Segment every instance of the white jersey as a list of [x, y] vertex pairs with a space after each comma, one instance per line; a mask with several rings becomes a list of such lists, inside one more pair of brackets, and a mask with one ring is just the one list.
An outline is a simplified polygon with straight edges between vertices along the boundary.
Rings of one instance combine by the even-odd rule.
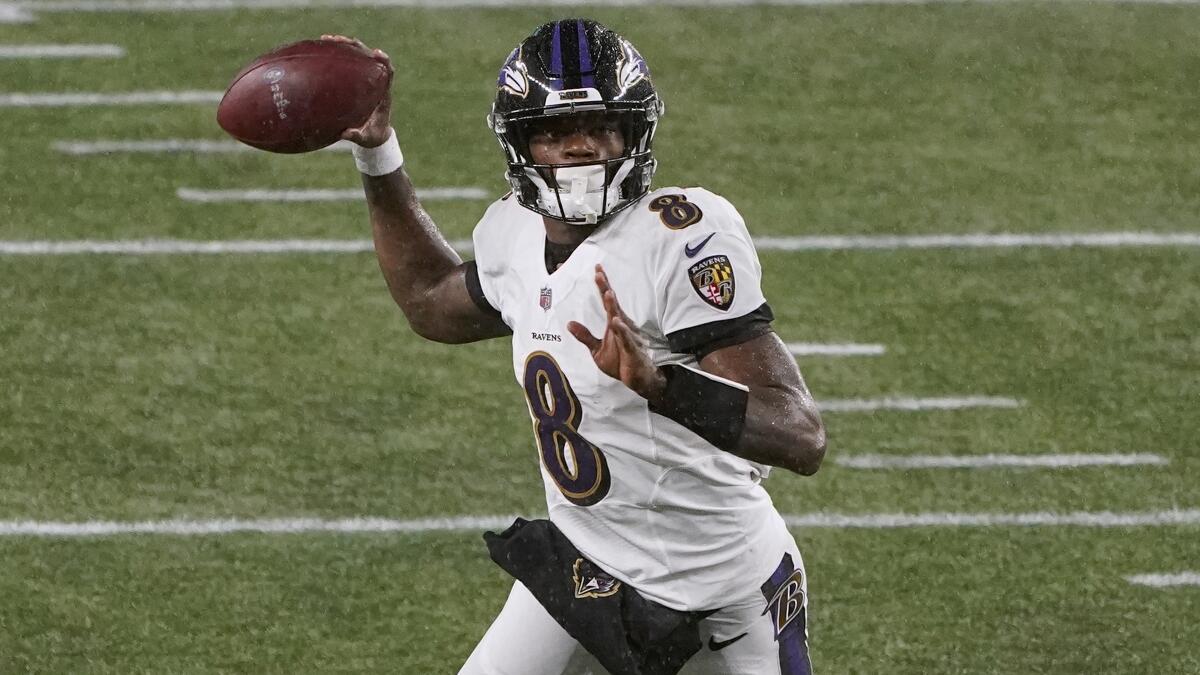
[[565, 329], [568, 321], [577, 321], [601, 338], [607, 320], [594, 279], [595, 264], [602, 264], [623, 310], [646, 337], [653, 360], [658, 365], [676, 364], [698, 369], [696, 356], [671, 350], [671, 341], [701, 332], [714, 323], [746, 316], [764, 305], [759, 261], [741, 216], [726, 199], [700, 188], [664, 188], [653, 192], [604, 223], [551, 275], [543, 262], [546, 234], [541, 216], [520, 206], [514, 198], [500, 199], [488, 209], [473, 233], [482, 293], [512, 330], [513, 362], [517, 382], [524, 389], [534, 427], [550, 519], [591, 560], [650, 599], [679, 610], [715, 609], [743, 599], [771, 575], [783, 553], [795, 544], [761, 483], [769, 468], [724, 452], [674, 421], [649, 411], [647, 401], [597, 368], [588, 350]]

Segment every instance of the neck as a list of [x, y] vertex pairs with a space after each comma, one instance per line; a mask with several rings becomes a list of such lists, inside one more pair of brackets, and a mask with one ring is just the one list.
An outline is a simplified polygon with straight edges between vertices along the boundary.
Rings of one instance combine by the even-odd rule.
[[543, 221], [546, 231], [548, 240], [556, 244], [571, 245], [576, 246], [584, 241], [588, 236], [594, 232], [597, 226], [593, 225], [582, 225], [570, 224], [563, 221], [543, 216]]

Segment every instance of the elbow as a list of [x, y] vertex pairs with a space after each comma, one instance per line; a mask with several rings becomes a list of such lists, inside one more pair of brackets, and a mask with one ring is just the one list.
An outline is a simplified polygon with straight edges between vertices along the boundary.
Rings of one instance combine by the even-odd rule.
[[424, 339], [435, 342], [444, 343], [450, 343], [434, 326], [415, 321], [410, 316], [409, 323], [410, 327], [416, 335]]
[[826, 434], [823, 425], [819, 424], [815, 428], [807, 430], [798, 437], [794, 443], [791, 455], [791, 465], [787, 467], [798, 474], [808, 476], [814, 475], [820, 468], [826, 454], [827, 444]]
[[440, 313], [428, 303], [410, 299], [406, 302], [402, 302], [397, 297], [397, 303], [400, 307], [412, 331], [421, 338], [431, 341], [446, 344], [453, 344], [457, 342], [454, 338], [453, 332], [446, 329], [445, 321], [440, 320]]
[[416, 335], [424, 339], [442, 344], [463, 344], [472, 340], [455, 332], [443, 324], [435, 321], [418, 321], [413, 315], [409, 315], [408, 320], [410, 327]]

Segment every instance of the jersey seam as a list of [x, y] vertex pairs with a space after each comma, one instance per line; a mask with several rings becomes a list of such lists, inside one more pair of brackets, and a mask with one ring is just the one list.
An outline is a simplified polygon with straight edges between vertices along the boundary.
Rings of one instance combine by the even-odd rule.
[[[674, 562], [666, 546], [666, 538], [662, 537], [653, 521], [653, 515], [658, 510], [657, 498], [662, 480], [669, 472], [669, 468], [660, 474], [656, 481], [647, 501], [647, 508], [645, 512], [645, 518], [648, 528], [655, 533], [655, 539], [660, 557], [667, 572], [667, 576], [674, 576]], [[654, 464], [660, 466], [661, 456], [657, 431], [648, 404], [644, 407], [643, 418], [648, 438], [651, 444], [651, 450]]]

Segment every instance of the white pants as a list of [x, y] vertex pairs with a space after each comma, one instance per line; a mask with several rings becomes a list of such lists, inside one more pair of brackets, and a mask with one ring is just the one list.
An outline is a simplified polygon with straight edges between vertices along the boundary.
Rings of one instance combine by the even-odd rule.
[[[795, 566], [798, 570], [799, 593], [787, 593], [777, 598], [775, 608], [766, 596], [741, 605], [725, 608], [702, 621], [699, 626], [703, 646], [681, 670], [679, 675], [810, 675], [804, 625], [795, 623], [806, 621], [806, 585], [799, 553], [793, 550]], [[458, 675], [607, 675], [607, 671], [550, 616], [524, 585], [516, 581], [502, 610], [460, 671]], [[776, 623], [781, 611], [790, 628], [776, 640]]]

